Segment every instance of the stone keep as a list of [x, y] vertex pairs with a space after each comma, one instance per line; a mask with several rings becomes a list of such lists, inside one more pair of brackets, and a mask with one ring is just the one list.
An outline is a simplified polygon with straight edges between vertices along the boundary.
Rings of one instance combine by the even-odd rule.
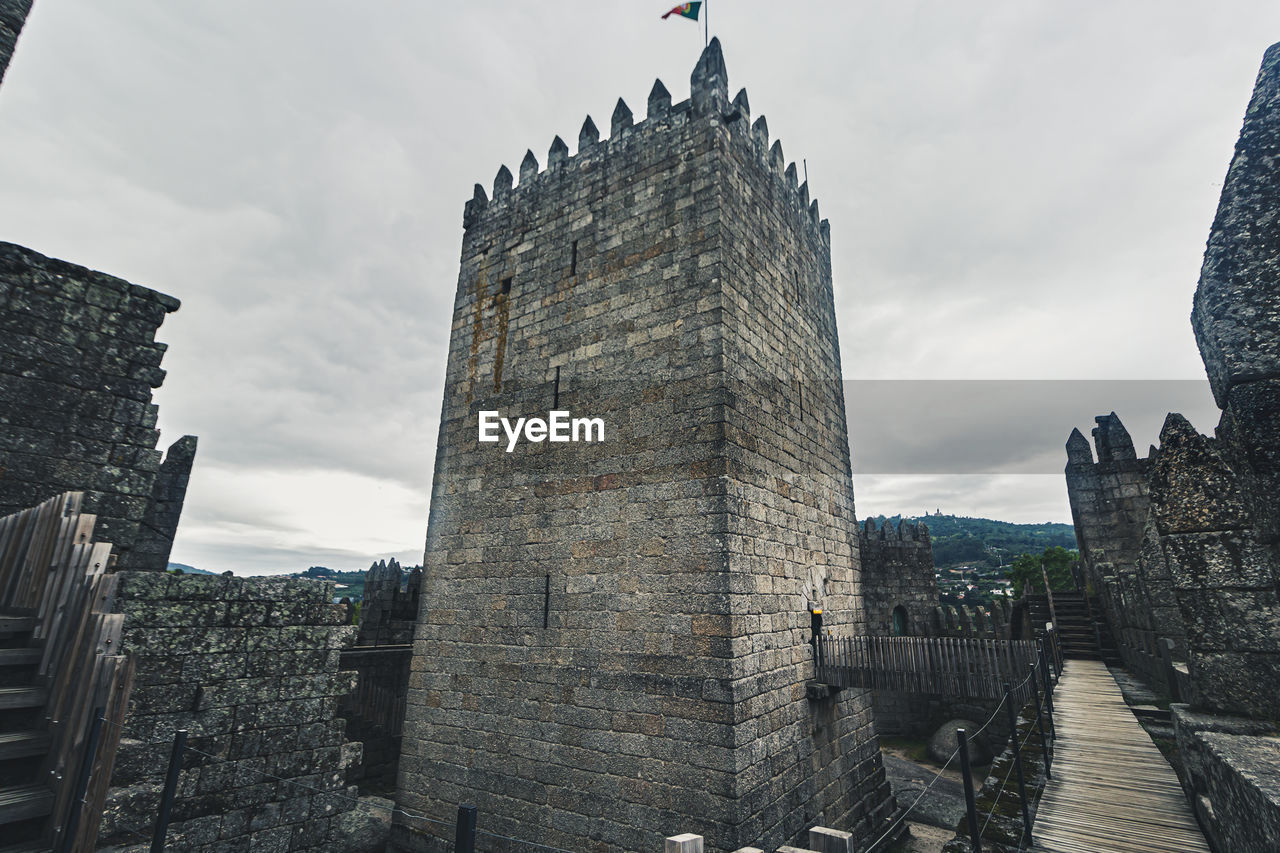
[[[606, 142], [588, 117], [573, 157], [557, 136], [545, 169], [527, 152], [516, 185], [504, 166], [489, 197], [479, 185], [467, 208], [426, 547], [425, 575], [407, 710], [392, 850], [441, 850], [458, 802], [478, 805], [481, 831], [577, 851], [661, 850], [666, 836], [699, 833], [715, 851], [799, 842], [817, 822], [868, 837], [893, 812], [864, 691], [809, 700], [811, 606], [822, 606], [826, 625], [840, 634], [861, 631], [858, 546], [830, 270], [829, 228], [761, 117], [751, 124], [745, 90], [730, 102], [720, 44], [713, 40], [693, 71], [690, 100], [674, 105], [662, 82], [655, 82], [642, 123], [619, 99]], [[552, 408], [606, 422], [603, 443], [478, 442], [478, 411], [493, 410], [508, 418], [546, 416]]]

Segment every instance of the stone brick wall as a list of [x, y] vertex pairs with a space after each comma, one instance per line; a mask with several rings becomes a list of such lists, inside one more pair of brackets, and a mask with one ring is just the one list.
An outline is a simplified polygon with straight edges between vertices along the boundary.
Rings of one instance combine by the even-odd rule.
[[[114, 543], [118, 567], [131, 568], [161, 462], [155, 427], [158, 409], [151, 402], [152, 389], [161, 385], [165, 373], [159, 366], [166, 347], [153, 338], [166, 315], [180, 306], [174, 298], [83, 267], [48, 258], [14, 244], [0, 243], [0, 438], [0, 515], [14, 512], [65, 491], [85, 491], [85, 510], [99, 515], [94, 538]], [[169, 503], [180, 508], [181, 498], [169, 488]]]
[[343, 740], [344, 721], [336, 716], [338, 701], [353, 687], [354, 673], [338, 671], [340, 651], [351, 639], [355, 628], [342, 626], [332, 602], [333, 584], [326, 582], [128, 572], [119, 575], [118, 608], [125, 616], [123, 648], [136, 656], [136, 676], [100, 836], [100, 847], [131, 847], [153, 825], [174, 732], [183, 727], [191, 734], [166, 850], [196, 853], [226, 853], [249, 850], [345, 851], [348, 839], [343, 817], [351, 810], [354, 789], [346, 786], [345, 769], [359, 759], [361, 745]]
[[900, 521], [896, 529], [887, 520], [882, 528], [878, 528], [873, 518], [868, 518], [860, 533], [859, 542], [863, 597], [867, 618], [867, 632], [876, 635], [895, 634], [893, 615], [895, 608], [902, 607], [906, 613], [907, 635], [928, 636], [938, 634], [933, 623], [939, 603], [939, 595], [928, 528], [923, 522]]
[[32, 6], [32, 0], [0, 0], [0, 83], [3, 78], [13, 54], [19, 35]]
[[1165, 687], [1165, 664], [1159, 653], [1159, 639], [1166, 638], [1174, 642], [1176, 659], [1185, 658], [1185, 631], [1168, 569], [1158, 546], [1157, 535], [1152, 527], [1149, 485], [1151, 459], [1137, 457], [1131, 438], [1115, 413], [1094, 418], [1098, 425], [1093, 431], [1097, 462], [1087, 440], [1075, 429], [1067, 443], [1068, 463], [1066, 469], [1068, 493], [1088, 591], [1095, 596], [1124, 664], [1157, 688]]
[[1240, 478], [1220, 452], [1220, 442], [1200, 435], [1183, 417], [1172, 413], [1166, 421], [1152, 470], [1151, 487], [1154, 526], [1159, 534], [1158, 549], [1171, 576], [1187, 633], [1188, 668], [1195, 691], [1192, 702], [1199, 709], [1243, 716], [1280, 720], [1280, 630], [1280, 610], [1274, 549], [1268, 547], [1252, 520]]
[[1280, 199], [1277, 160], [1280, 149], [1280, 45], [1273, 45], [1265, 54], [1227, 176], [1207, 246], [1194, 301], [1192, 323], [1213, 391], [1224, 416], [1218, 430], [1235, 469], [1249, 481], [1244, 492], [1263, 537], [1274, 545], [1280, 538], [1280, 290], [1275, 285], [1275, 272], [1280, 253], [1272, 225]]
[[358, 646], [373, 646], [411, 643], [419, 609], [422, 580], [422, 567], [415, 567], [406, 577], [400, 564], [394, 558], [389, 561], [383, 560], [373, 564], [366, 574], [357, 641]]
[[1181, 762], [1183, 786], [1213, 850], [1235, 853], [1272, 853], [1280, 836], [1280, 738], [1274, 724], [1253, 720], [1195, 713], [1185, 705], [1173, 705], [1171, 709]]
[[361, 761], [347, 768], [347, 779], [349, 783], [358, 785], [363, 793], [389, 796], [395, 787], [400, 759], [404, 713], [411, 665], [411, 649], [408, 645], [347, 648], [342, 655], [341, 668], [357, 673], [356, 688], [341, 700], [338, 713], [346, 720], [346, 738], [363, 744]]
[[412, 641], [418, 613], [423, 574], [421, 567], [416, 567], [406, 575], [397, 560], [374, 562], [366, 575], [356, 647], [343, 652], [343, 668], [355, 671], [358, 677], [356, 689], [342, 701], [341, 712], [347, 722], [347, 738], [364, 743], [362, 762], [348, 769], [348, 781], [359, 784], [365, 792], [384, 793], [394, 790], [398, 771], [404, 713], [409, 681]]
[[[423, 609], [416, 639], [398, 798], [406, 814], [393, 829], [394, 850], [443, 849], [435, 828], [412, 814], [451, 822], [458, 801], [474, 802], [489, 832], [575, 850], [658, 850], [673, 831], [702, 832], [724, 850], [796, 840], [817, 820], [866, 836], [892, 809], [863, 692], [810, 705], [804, 685], [811, 672], [809, 604], [824, 604], [827, 625], [839, 631], [862, 631], [856, 534], [830, 275], [828, 231], [761, 119], [751, 129], [745, 92], [730, 104], [716, 41], [693, 72], [691, 101], [673, 105], [663, 84], [655, 84], [642, 124], [620, 100], [605, 143], [588, 119], [573, 158], [557, 137], [543, 171], [528, 152], [516, 187], [504, 166], [490, 200], [480, 187], [468, 204], [427, 540]], [[500, 410], [505, 417], [543, 415], [553, 407], [605, 420], [606, 440], [596, 444], [525, 443], [514, 448], [477, 442], [478, 410]]]
[[185, 436], [169, 447], [153, 485], [147, 509], [131, 557], [131, 568], [144, 571], [166, 571], [183, 507], [197, 446], [196, 436]]

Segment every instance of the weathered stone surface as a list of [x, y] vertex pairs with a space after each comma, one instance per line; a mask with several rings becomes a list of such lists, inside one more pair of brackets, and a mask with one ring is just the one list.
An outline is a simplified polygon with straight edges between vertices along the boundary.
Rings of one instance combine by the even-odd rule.
[[150, 498], [138, 535], [130, 562], [133, 570], [165, 572], [179, 523], [197, 447], [197, 438], [188, 434], [169, 447], [152, 486]]
[[[0, 243], [0, 515], [18, 511], [65, 491], [84, 491], [84, 510], [98, 515], [94, 539], [112, 542], [119, 567], [133, 568], [138, 561], [152, 567], [168, 527], [168, 509], [148, 510], [161, 464], [152, 391], [161, 385], [165, 372], [158, 367], [166, 347], [153, 338], [166, 315], [180, 306], [174, 298], [83, 267], [49, 258], [14, 244]], [[177, 490], [182, 478], [175, 475], [166, 486], [170, 508], [182, 506]], [[144, 532], [143, 524], [150, 510], [156, 527]], [[139, 541], [148, 543], [145, 555], [134, 553]]]
[[[197, 853], [268, 849], [346, 851], [345, 823], [335, 820], [354, 806], [354, 789], [346, 788], [346, 767], [360, 760], [359, 745], [346, 743], [336, 710], [339, 699], [354, 688], [354, 673], [339, 671], [339, 651], [352, 640], [356, 628], [336, 624], [331, 582], [249, 579], [142, 572], [120, 572], [117, 605], [124, 615], [123, 650], [135, 654], [135, 679], [100, 835], [101, 845], [127, 845], [154, 820], [174, 732], [185, 728], [190, 734], [167, 850]], [[255, 597], [258, 608], [244, 607], [247, 595]]]
[[[800, 841], [815, 816], [866, 837], [893, 812], [864, 693], [850, 690], [811, 704], [804, 689], [812, 674], [807, 584], [821, 566], [825, 624], [840, 633], [862, 631], [857, 545], [827, 234], [729, 110], [723, 60], [714, 41], [695, 71], [692, 100], [668, 107], [656, 86], [651, 116], [600, 142], [593, 122], [585, 123], [576, 156], [466, 216], [427, 540], [424, 586], [402, 750], [398, 805], [408, 812], [449, 820], [458, 802], [476, 801], [494, 831], [565, 849], [656, 850], [674, 827], [703, 836], [716, 851]], [[553, 407], [606, 422], [605, 442], [484, 444], [478, 442], [478, 411], [540, 417]], [[440, 849], [445, 831], [405, 817], [392, 828], [393, 850]]]
[[32, 0], [0, 0], [0, 83], [2, 81], [13, 54], [17, 40], [32, 6]]
[[821, 826], [817, 826], [810, 829], [809, 836], [809, 847], [822, 853], [856, 853], [857, 849], [852, 833]]
[[1280, 203], [1280, 83], [1280, 45], [1273, 45], [1265, 54], [1210, 233], [1191, 319], [1218, 406], [1227, 408], [1229, 391], [1235, 384], [1280, 377], [1280, 290], [1275, 285], [1280, 276], [1280, 240], [1273, 220]]
[[1232, 456], [1231, 464], [1241, 475], [1246, 500], [1262, 534], [1273, 541], [1280, 541], [1280, 379], [1269, 379], [1233, 385], [1228, 395], [1228, 402], [1217, 430], [1218, 437], [1226, 452]]
[[[1159, 560], [1159, 550], [1148, 541], [1151, 509], [1149, 458], [1137, 458], [1129, 434], [1115, 413], [1095, 417], [1096, 426], [1092, 432], [1098, 461], [1083, 435], [1074, 429], [1067, 443], [1066, 483], [1086, 585], [1100, 607], [1125, 665], [1155, 684], [1161, 680], [1161, 671], [1149, 652], [1157, 644], [1156, 624], [1176, 612], [1167, 572], [1153, 561], [1149, 574], [1139, 568], [1145, 560]], [[1157, 618], [1153, 601], [1159, 599], [1164, 609]], [[1179, 642], [1183, 633], [1180, 629], [1171, 634]]]
[[928, 740], [927, 747], [929, 756], [940, 764], [945, 764], [958, 749], [957, 730], [964, 729], [969, 735], [969, 747], [971, 763], [977, 765], [985, 764], [991, 761], [992, 752], [985, 742], [979, 738], [975, 740], [972, 734], [979, 730], [979, 725], [971, 720], [957, 718], [948, 721], [940, 726]]
[[1275, 850], [1275, 840], [1280, 837], [1280, 740], [1273, 725], [1254, 720], [1193, 714], [1186, 706], [1174, 705], [1172, 711], [1179, 752], [1185, 769], [1183, 781], [1198, 818], [1214, 849], [1258, 853]]
[[1231, 468], [1213, 440], [1199, 434], [1185, 418], [1170, 412], [1160, 434], [1160, 447], [1149, 472], [1149, 488], [1154, 506], [1154, 519], [1161, 535], [1235, 529], [1251, 526], [1238, 476]]

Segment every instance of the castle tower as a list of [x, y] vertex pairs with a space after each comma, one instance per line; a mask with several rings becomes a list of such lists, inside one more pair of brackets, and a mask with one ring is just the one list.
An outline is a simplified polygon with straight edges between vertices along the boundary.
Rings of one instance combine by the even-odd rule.
[[[504, 165], [489, 197], [479, 185], [467, 207], [426, 546], [424, 581], [406, 718], [392, 850], [442, 850], [458, 802], [478, 806], [481, 831], [576, 851], [661, 851], [666, 835], [701, 833], [712, 851], [793, 843], [814, 823], [849, 830], [862, 840], [884, 828], [893, 806], [878, 755], [865, 691], [811, 691], [813, 607], [835, 633], [862, 631], [857, 536], [831, 279], [828, 227], [761, 117], [751, 124], [745, 90], [730, 102], [720, 44], [713, 40], [692, 72], [690, 100], [674, 105], [661, 81], [654, 84], [642, 123], [618, 100], [606, 142], [588, 117], [573, 157], [557, 136], [544, 168], [527, 152], [517, 185]], [[511, 424], [556, 410], [604, 422], [603, 440], [575, 442], [480, 440], [481, 412], [497, 412]]]

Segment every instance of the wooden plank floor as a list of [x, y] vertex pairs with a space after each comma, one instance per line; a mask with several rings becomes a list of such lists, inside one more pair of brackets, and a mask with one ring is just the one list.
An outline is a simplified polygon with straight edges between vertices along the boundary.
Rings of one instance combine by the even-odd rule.
[[1101, 661], [1068, 660], [1054, 695], [1057, 737], [1052, 780], [1047, 784], [1033, 827], [1034, 852], [1058, 853], [1209, 853], [1209, 849], [1185, 799], [1176, 774], [1126, 705], [1117, 684]]

